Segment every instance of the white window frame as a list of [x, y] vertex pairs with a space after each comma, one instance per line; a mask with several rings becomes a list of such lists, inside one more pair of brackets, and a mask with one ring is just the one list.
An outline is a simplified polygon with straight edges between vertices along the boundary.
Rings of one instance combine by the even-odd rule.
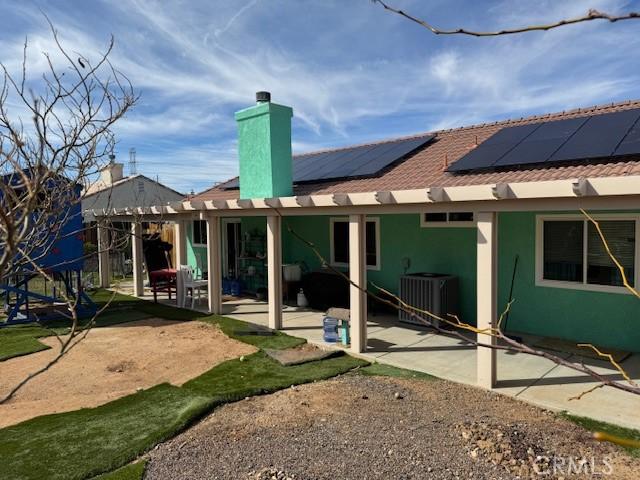
[[[536, 215], [536, 223], [535, 282], [536, 286], [600, 292], [624, 294], [630, 295], [632, 294], [625, 286], [600, 285], [587, 283], [587, 277], [588, 227], [589, 221], [584, 215], [576, 214], [555, 214], [553, 215]], [[543, 251], [544, 247], [544, 224], [548, 221], [583, 221], [584, 227], [583, 240], [583, 283], [575, 282], [543, 279], [544, 265]], [[634, 288], [638, 287], [640, 280], [640, 214], [622, 214], [612, 213], [610, 214], [603, 214], [591, 215], [596, 221], [619, 220], [635, 221], [635, 243]]]
[[204, 220], [200, 220], [196, 219], [191, 222], [191, 230], [192, 246], [195, 247], [207, 247], [207, 243], [196, 243], [195, 240], [195, 222], [198, 221], [205, 222], [205, 237], [207, 233], [206, 225], [206, 221]]
[[[451, 228], [471, 228], [477, 226], [476, 216], [476, 212], [470, 211], [473, 215], [473, 221], [450, 221], [448, 216], [452, 213], [459, 213], [457, 212], [420, 212], [420, 226], [424, 228], [444, 228], [442, 227]], [[429, 213], [445, 213], [447, 217], [447, 221], [439, 221], [429, 222], [425, 220], [425, 214]]]
[[[334, 224], [337, 222], [344, 222], [349, 223], [349, 217], [330, 217], [329, 241], [330, 249], [330, 265], [336, 267], [341, 267], [348, 268], [350, 264], [343, 262], [336, 262], [334, 252]], [[367, 265], [367, 270], [378, 271], [381, 269], [381, 252], [380, 247], [381, 243], [380, 236], [380, 221], [379, 217], [366, 217], [366, 222], [372, 222], [375, 224], [376, 240], [376, 265]]]

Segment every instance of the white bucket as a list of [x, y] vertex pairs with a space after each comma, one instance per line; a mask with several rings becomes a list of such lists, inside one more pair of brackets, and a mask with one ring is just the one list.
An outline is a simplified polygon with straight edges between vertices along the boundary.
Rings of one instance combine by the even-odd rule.
[[283, 277], [285, 281], [290, 282], [297, 282], [301, 280], [301, 269], [300, 265], [296, 264], [287, 264], [283, 266]]

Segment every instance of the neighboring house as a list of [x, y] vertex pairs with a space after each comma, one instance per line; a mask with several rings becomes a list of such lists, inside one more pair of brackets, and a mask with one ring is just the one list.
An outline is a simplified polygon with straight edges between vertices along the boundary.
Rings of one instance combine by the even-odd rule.
[[99, 178], [85, 189], [83, 193], [82, 206], [84, 222], [89, 223], [95, 221], [92, 211], [97, 210], [118, 208], [147, 207], [154, 205], [162, 205], [172, 201], [182, 200], [184, 195], [158, 182], [140, 174], [129, 176], [123, 176], [123, 164], [112, 161], [102, 169]]
[[[82, 203], [83, 221], [85, 225], [85, 242], [97, 246], [98, 240], [95, 225], [96, 219], [93, 212], [100, 212], [104, 210], [141, 207], [149, 207], [155, 205], [165, 205], [170, 202], [183, 200], [184, 195], [158, 182], [140, 174], [129, 176], [123, 176], [123, 164], [115, 162], [113, 156], [111, 162], [101, 170], [99, 178], [85, 189], [82, 196]], [[131, 256], [130, 248], [121, 242], [111, 242], [115, 245], [125, 246], [119, 255], [112, 255], [111, 272], [125, 274], [130, 272], [127, 266]], [[126, 222], [114, 222], [114, 227], [111, 231], [111, 235], [120, 230], [124, 239], [128, 238], [127, 233], [130, 229], [130, 224]], [[167, 224], [161, 231], [163, 238], [170, 240], [172, 236], [171, 226]], [[86, 268], [92, 270], [91, 258]]]
[[[398, 294], [400, 278], [407, 272], [434, 272], [457, 276], [460, 320], [485, 328], [496, 320], [514, 293], [507, 330], [640, 352], [640, 301], [622, 285], [622, 277], [605, 250], [595, 230], [579, 209], [589, 210], [600, 222], [608, 241], [632, 285], [638, 286], [640, 249], [640, 102], [628, 102], [439, 131], [381, 142], [291, 156], [291, 109], [262, 99], [257, 105], [238, 112], [240, 176], [160, 211], [186, 226], [186, 257], [194, 264], [196, 253], [207, 258], [207, 232], [214, 237], [207, 264], [225, 276], [260, 273], [248, 263], [268, 252], [263, 283], [269, 286], [270, 326], [280, 328], [281, 263], [304, 263], [309, 271], [322, 271], [322, 264], [312, 250], [289, 232], [289, 228], [315, 244], [322, 256], [360, 285], [373, 283]], [[365, 351], [367, 299], [350, 286], [352, 349]], [[210, 286], [210, 310], [219, 312], [219, 281]]]

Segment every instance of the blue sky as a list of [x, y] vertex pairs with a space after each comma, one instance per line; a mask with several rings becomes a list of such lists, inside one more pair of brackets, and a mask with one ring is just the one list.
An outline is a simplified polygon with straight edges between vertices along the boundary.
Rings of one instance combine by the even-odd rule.
[[[139, 171], [183, 192], [198, 191], [237, 174], [235, 111], [253, 104], [255, 91], [270, 90], [274, 101], [294, 108], [293, 149], [299, 152], [482, 122], [640, 97], [640, 20], [618, 23], [592, 22], [547, 32], [497, 38], [439, 37], [365, 0], [236, 0], [160, 1], [140, 0], [98, 1], [74, 0], [26, 1], [0, 0], [3, 28], [0, 32], [0, 60], [10, 67], [18, 64], [25, 35], [29, 40], [34, 71], [43, 64], [39, 52], [54, 50], [40, 8], [51, 18], [67, 48], [90, 57], [104, 48], [111, 33], [116, 39], [112, 63], [130, 78], [142, 100], [116, 128], [118, 159], [127, 162], [129, 148], [136, 147]], [[581, 14], [591, 7], [614, 13], [640, 9], [640, 1], [604, 0], [507, 0], [501, 1], [421, 0], [388, 0], [392, 4], [429, 19], [438, 26], [489, 29], [548, 21]]]

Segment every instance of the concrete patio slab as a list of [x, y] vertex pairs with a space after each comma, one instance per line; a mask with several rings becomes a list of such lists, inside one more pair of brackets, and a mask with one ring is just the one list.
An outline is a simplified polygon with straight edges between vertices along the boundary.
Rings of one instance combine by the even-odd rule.
[[[498, 384], [494, 391], [555, 411], [561, 411], [640, 430], [640, 397], [607, 387], [598, 389], [578, 400], [570, 399], [598, 385], [589, 376], [558, 365], [544, 358], [499, 351], [497, 355]], [[442, 335], [422, 327], [398, 322], [395, 317], [387, 315], [371, 315], [368, 322], [368, 349], [361, 357], [395, 366], [423, 372], [448, 380], [472, 385], [476, 385], [476, 350], [474, 346], [457, 337]], [[339, 344], [326, 344], [323, 339], [322, 322], [323, 312], [287, 306], [283, 310], [283, 331], [306, 339], [310, 342], [334, 348], [345, 348]], [[223, 315], [267, 327], [267, 303], [249, 299], [236, 299], [223, 303]], [[552, 352], [572, 361], [584, 361], [598, 372], [611, 378], [621, 379], [620, 373], [608, 362]], [[633, 354], [621, 364], [632, 378], [640, 384], [640, 354]], [[203, 303], [197, 308], [204, 311], [207, 306]]]

